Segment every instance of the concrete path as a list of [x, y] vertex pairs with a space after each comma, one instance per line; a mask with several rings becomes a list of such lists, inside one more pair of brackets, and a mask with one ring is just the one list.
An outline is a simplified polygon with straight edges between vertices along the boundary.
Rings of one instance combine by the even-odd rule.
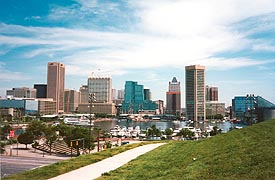
[[98, 162], [78, 169], [67, 173], [56, 177], [49, 180], [73, 180], [77, 179], [82, 180], [91, 180], [100, 177], [102, 173], [108, 172], [112, 170], [114, 170], [134, 159], [139, 156], [156, 148], [166, 143], [159, 143], [157, 144], [150, 144], [141, 146], [124, 152], [109, 158], [103, 160]]

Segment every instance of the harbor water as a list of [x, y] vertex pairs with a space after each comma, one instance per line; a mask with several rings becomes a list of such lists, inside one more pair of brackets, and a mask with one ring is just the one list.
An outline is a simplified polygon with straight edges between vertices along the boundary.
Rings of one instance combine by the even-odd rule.
[[[103, 130], [109, 131], [111, 129], [117, 125], [121, 127], [125, 126], [126, 128], [139, 126], [141, 130], [145, 130], [153, 125], [155, 125], [157, 129], [164, 130], [168, 128], [179, 129], [177, 128], [182, 128], [186, 126], [190, 126], [194, 128], [194, 123], [189, 124], [188, 122], [182, 121], [135, 121], [119, 120], [115, 119], [111, 121], [99, 121], [98, 123], [96, 120], [94, 124]], [[216, 126], [224, 132], [228, 132], [232, 126], [232, 128], [237, 127], [235, 126], [242, 127], [244, 126], [240, 124], [234, 124], [227, 121], [224, 122], [206, 122], [205, 124], [201, 123], [196, 123], [195, 127], [199, 128], [203, 130], [205, 126]]]

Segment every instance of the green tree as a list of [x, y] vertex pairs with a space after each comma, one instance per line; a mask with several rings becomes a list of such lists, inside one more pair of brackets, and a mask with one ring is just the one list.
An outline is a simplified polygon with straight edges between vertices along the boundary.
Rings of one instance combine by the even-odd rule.
[[167, 135], [172, 135], [173, 134], [173, 130], [171, 128], [167, 128], [167, 130], [166, 128], [164, 134]]
[[38, 120], [35, 120], [31, 121], [27, 130], [27, 132], [34, 135], [36, 139], [38, 137], [39, 137], [43, 135], [45, 135], [46, 124]]
[[46, 143], [49, 147], [50, 149], [50, 153], [51, 155], [52, 145], [57, 139], [57, 135], [54, 127], [50, 125], [48, 125], [44, 130], [45, 137], [46, 141]]
[[94, 140], [95, 134], [98, 132], [93, 131], [91, 134], [91, 139], [89, 136], [89, 130], [88, 128], [78, 127], [69, 127], [71, 128], [67, 129], [66, 134], [64, 138], [64, 139], [68, 146], [70, 146], [71, 144], [72, 139], [74, 142], [79, 139], [83, 139], [85, 140], [78, 141], [78, 144], [74, 143], [72, 143], [72, 146], [74, 148], [79, 152], [79, 149], [83, 147], [83, 145], [85, 149], [89, 149], [89, 146], [91, 146], [90, 148], [91, 150], [94, 149], [95, 145], [94, 144], [95, 138]]
[[156, 128], [156, 125], [152, 125], [150, 129], [149, 127], [147, 131], [147, 136], [153, 136], [160, 137], [161, 135], [161, 131], [160, 130]]
[[176, 135], [181, 136], [185, 138], [190, 138], [194, 136], [195, 135], [194, 132], [191, 131], [191, 130], [185, 128], [181, 129], [181, 131]]
[[34, 136], [32, 134], [28, 133], [22, 133], [24, 134], [20, 134], [17, 139], [19, 143], [24, 144], [26, 145], [26, 149], [27, 149], [27, 145], [30, 144], [32, 144], [34, 140]]
[[0, 127], [0, 132], [1, 140], [5, 140], [10, 131], [11, 129], [12, 131], [12, 127], [9, 125], [5, 125], [2, 127]]
[[214, 126], [212, 131], [210, 132], [210, 136], [213, 136], [221, 133], [222, 131], [220, 128], [219, 130], [217, 126]]

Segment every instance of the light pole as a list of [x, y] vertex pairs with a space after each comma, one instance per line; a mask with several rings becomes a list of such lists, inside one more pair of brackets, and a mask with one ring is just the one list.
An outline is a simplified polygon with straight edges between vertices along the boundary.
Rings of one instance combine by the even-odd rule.
[[92, 120], [91, 113], [92, 103], [96, 101], [95, 93], [89, 93], [89, 101], [88, 99], [89, 105], [89, 118], [90, 122], [89, 127], [89, 153], [90, 155], [91, 147], [91, 130]]

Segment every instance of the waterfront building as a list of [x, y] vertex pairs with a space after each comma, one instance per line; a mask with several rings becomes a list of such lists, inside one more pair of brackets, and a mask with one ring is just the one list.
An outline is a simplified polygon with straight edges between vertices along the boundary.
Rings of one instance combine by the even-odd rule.
[[100, 77], [92, 76], [88, 78], [88, 93], [95, 93], [96, 101], [96, 103], [112, 103], [112, 79], [109, 77]]
[[139, 85], [137, 82], [131, 81], [126, 81], [125, 85], [124, 100], [122, 106], [122, 112], [128, 114], [135, 114], [145, 112], [151, 112], [149, 113], [155, 112], [157, 108], [157, 104], [154, 102], [150, 100], [150, 91], [149, 89], [144, 91], [144, 87], [143, 85]]
[[[81, 87], [80, 92], [80, 103], [78, 106], [78, 111], [81, 113], [90, 113], [90, 109], [91, 109], [92, 113], [101, 113], [110, 114], [114, 115], [116, 112], [115, 105], [112, 100], [112, 79], [109, 77], [92, 76], [88, 78], [88, 84], [86, 87], [85, 85]], [[88, 100], [89, 100], [89, 94], [90, 94], [94, 92], [96, 101], [92, 102], [92, 108], [90, 108], [90, 104]]]
[[56, 101], [55, 101], [51, 98], [42, 98], [38, 99], [38, 112], [41, 116], [44, 115], [51, 115], [56, 113]]
[[42, 115], [51, 114], [55, 114], [56, 112], [56, 101], [52, 101], [54, 100], [51, 98], [41, 98], [37, 99], [29, 98], [19, 98], [17, 99], [1, 99], [0, 102], [0, 109], [3, 110], [8, 110], [13, 112], [9, 114], [11, 114], [17, 116], [34, 115], [38, 115], [36, 114]]
[[26, 88], [28, 87], [23, 87], [21, 88], [12, 88], [12, 90], [7, 90], [6, 93], [7, 97], [16, 98], [36, 98], [36, 94], [37, 90], [36, 89]]
[[52, 98], [55, 102], [56, 100], [56, 113], [60, 113], [64, 112], [64, 99], [65, 81], [65, 65], [59, 62], [50, 62], [48, 63], [47, 80], [47, 96], [48, 98]]
[[0, 102], [0, 109], [8, 109], [12, 108], [15, 112], [16, 111], [17, 116], [33, 115], [38, 114], [38, 100], [36, 99], [1, 99]]
[[80, 95], [79, 100], [79, 104], [87, 104], [88, 102], [89, 94], [88, 90], [88, 86], [86, 85], [82, 85], [80, 88], [79, 93], [80, 93], [79, 97]]
[[157, 107], [156, 114], [164, 114], [164, 101], [162, 100], [155, 100], [157, 101], [153, 101], [157, 104]]
[[47, 98], [47, 84], [34, 84], [34, 89], [36, 89], [36, 98]]
[[215, 101], [207, 101], [206, 104], [206, 117], [213, 117], [218, 114], [225, 116], [225, 103], [223, 103]]
[[166, 92], [166, 113], [169, 114], [180, 114], [181, 112], [181, 92], [180, 83], [181, 82], [177, 81], [176, 77], [174, 77], [171, 82], [169, 82], [168, 92]]
[[66, 89], [65, 91], [64, 100], [64, 112], [68, 113], [77, 111], [78, 110], [79, 98], [79, 92], [75, 90], [70, 90]]
[[218, 87], [213, 87], [212, 85], [212, 87], [207, 85], [206, 88], [206, 101], [218, 101]]
[[269, 101], [260, 96], [251, 95], [248, 95], [244, 96], [237, 96], [232, 99], [232, 104], [233, 118], [236, 118], [240, 120], [246, 121], [249, 119], [256, 119], [259, 121], [257, 122], [262, 121], [272, 119], [270, 118], [275, 118], [275, 105]]
[[[116, 114], [116, 108], [114, 103], [99, 103], [97, 102], [92, 104], [91, 113], [101, 113], [105, 114], [114, 115]], [[88, 103], [86, 104], [79, 104], [78, 107], [78, 112], [87, 114], [90, 113], [90, 104]]]
[[205, 66], [193, 65], [189, 66], [185, 66], [185, 76], [186, 81], [185, 85], [186, 95], [186, 102], [187, 116], [188, 120], [199, 121], [205, 121], [206, 117], [205, 104]]

